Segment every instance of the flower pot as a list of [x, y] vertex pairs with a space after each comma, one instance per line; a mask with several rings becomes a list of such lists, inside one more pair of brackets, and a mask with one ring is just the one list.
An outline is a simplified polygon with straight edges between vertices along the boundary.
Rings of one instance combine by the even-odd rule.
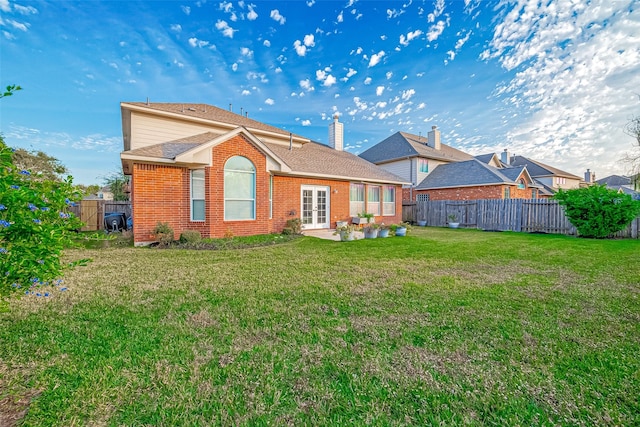
[[387, 238], [389, 235], [389, 229], [379, 229], [378, 233], [378, 237], [381, 238]]
[[406, 234], [407, 228], [405, 227], [398, 227], [397, 229], [396, 227], [395, 235], [399, 237], [403, 237], [407, 235]]
[[448, 222], [449, 228], [455, 228], [455, 229], [459, 228], [459, 223], [457, 222], [450, 222], [449, 224]]
[[425, 225], [426, 227], [427, 221], [425, 220], [418, 220], [417, 222], [418, 226], [424, 227]]
[[354, 231], [340, 231], [339, 236], [340, 234], [340, 240], [343, 241], [353, 241], [355, 238]]
[[340, 228], [348, 225], [348, 222], [346, 221], [337, 221], [336, 224], [336, 228]]
[[373, 239], [377, 238], [379, 229], [373, 228], [365, 228], [364, 231], [364, 238], [367, 239]]

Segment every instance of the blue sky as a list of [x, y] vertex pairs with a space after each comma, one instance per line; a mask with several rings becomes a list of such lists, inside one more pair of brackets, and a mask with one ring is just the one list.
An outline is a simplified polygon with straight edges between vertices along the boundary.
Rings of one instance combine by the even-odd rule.
[[633, 147], [633, 139], [622, 132], [626, 123], [640, 111], [640, 0], [557, 0], [483, 1], [479, 0], [333, 1], [24, 1], [0, 0], [0, 85], [20, 84], [25, 90], [0, 101], [0, 129], [9, 145], [42, 150], [60, 159], [71, 171], [77, 184], [100, 183], [103, 177], [118, 169], [122, 140], [119, 102], [130, 101], [205, 103], [248, 113], [250, 117], [327, 144], [330, 118], [337, 112], [345, 126], [345, 145], [356, 154], [400, 130], [423, 135], [435, 124], [442, 130], [443, 142], [476, 155], [508, 149], [582, 176], [587, 167], [599, 176], [628, 173], [629, 165], [619, 162]]

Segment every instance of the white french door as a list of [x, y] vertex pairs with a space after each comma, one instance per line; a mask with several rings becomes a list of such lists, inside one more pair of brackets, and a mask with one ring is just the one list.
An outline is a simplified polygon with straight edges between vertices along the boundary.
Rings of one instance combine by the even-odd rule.
[[323, 186], [317, 186], [303, 185], [301, 188], [301, 197], [302, 229], [316, 229], [329, 228], [330, 224], [329, 213], [329, 187]]

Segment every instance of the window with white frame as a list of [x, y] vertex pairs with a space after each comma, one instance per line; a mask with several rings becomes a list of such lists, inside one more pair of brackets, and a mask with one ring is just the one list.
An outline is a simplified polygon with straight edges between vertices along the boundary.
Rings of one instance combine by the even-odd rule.
[[428, 194], [417, 194], [416, 199], [418, 201], [429, 201], [430, 199], [430, 195]]
[[525, 181], [522, 177], [518, 182], [518, 184], [517, 188], [520, 189], [525, 189], [526, 187]]
[[531, 192], [531, 198], [533, 199], [537, 199], [537, 191], [535, 188], [531, 190], [532, 194]]
[[224, 167], [224, 220], [254, 220], [256, 216], [255, 200], [256, 192], [256, 170], [252, 162], [247, 158], [240, 156], [234, 156], [227, 160]]
[[391, 216], [395, 215], [395, 190], [396, 190], [395, 186], [383, 186], [383, 216]]
[[510, 193], [510, 188], [509, 186], [505, 186], [504, 189], [504, 199], [509, 199], [511, 198]]
[[428, 160], [426, 159], [419, 158], [418, 161], [418, 168], [419, 172], [424, 173], [428, 173], [429, 171], [428, 164]]
[[556, 184], [566, 184], [566, 178], [560, 177], [556, 177]]
[[352, 183], [350, 186], [350, 216], [355, 217], [360, 213], [365, 212], [365, 188], [364, 184], [359, 184]]
[[191, 221], [205, 221], [205, 171], [201, 169], [190, 171], [190, 197], [191, 217]]
[[367, 188], [367, 212], [375, 215], [380, 216], [381, 207], [380, 192], [380, 186], [376, 186], [368, 185]]

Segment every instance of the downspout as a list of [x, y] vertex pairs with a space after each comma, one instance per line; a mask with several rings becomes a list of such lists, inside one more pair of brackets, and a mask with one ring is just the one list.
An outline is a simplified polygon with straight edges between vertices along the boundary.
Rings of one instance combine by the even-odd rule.
[[289, 151], [293, 150], [292, 149], [292, 133], [290, 133], [289, 144]]

